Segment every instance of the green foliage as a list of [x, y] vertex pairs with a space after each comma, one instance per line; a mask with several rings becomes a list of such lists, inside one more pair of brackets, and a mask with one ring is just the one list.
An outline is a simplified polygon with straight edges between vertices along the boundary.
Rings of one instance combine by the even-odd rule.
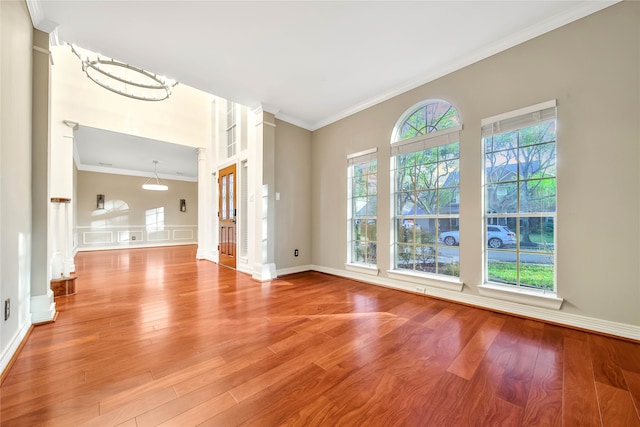
[[[520, 283], [525, 286], [548, 290], [553, 290], [554, 286], [554, 269], [553, 265], [537, 264], [526, 264], [522, 263], [520, 266]], [[488, 277], [490, 281], [517, 285], [517, 271], [515, 263], [495, 261], [489, 261], [488, 270]]]

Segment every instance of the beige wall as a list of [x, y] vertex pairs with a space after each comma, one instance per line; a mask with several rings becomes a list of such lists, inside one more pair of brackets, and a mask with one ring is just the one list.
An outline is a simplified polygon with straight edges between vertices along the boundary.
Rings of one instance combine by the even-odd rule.
[[552, 99], [558, 102], [558, 154], [557, 283], [558, 295], [564, 299], [563, 312], [636, 326], [640, 325], [640, 173], [640, 2], [623, 2], [432, 82], [314, 132], [312, 136], [312, 254], [314, 264], [336, 270], [344, 270], [346, 243], [345, 223], [346, 207], [346, 154], [378, 146], [379, 177], [378, 252], [382, 278], [391, 264], [388, 243], [390, 215], [389, 141], [393, 127], [402, 113], [417, 102], [431, 98], [441, 98], [451, 102], [459, 110], [464, 126], [461, 136], [461, 240], [465, 242], [461, 249], [461, 278], [466, 286], [462, 292], [475, 295], [482, 280], [482, 220], [480, 183], [482, 171], [480, 119]]
[[31, 322], [30, 316], [31, 216], [31, 149], [32, 127], [32, 53], [33, 33], [30, 19], [25, 2], [1, 1], [0, 9], [0, 112], [0, 313], [4, 314], [4, 300], [11, 299], [11, 316], [5, 321], [4, 316], [0, 316], [0, 372], [4, 369]]
[[[116, 228], [122, 230], [144, 227], [146, 223], [146, 211], [153, 208], [164, 207], [164, 224], [168, 227], [196, 226], [198, 222], [197, 214], [198, 210], [197, 183], [162, 179], [162, 183], [168, 185], [169, 189], [165, 192], [144, 190], [140, 187], [148, 178], [140, 177], [82, 171], [78, 171], [76, 184], [77, 202], [77, 223], [79, 247], [83, 246], [82, 231], [89, 227], [93, 230], [110, 229]], [[105, 194], [105, 210], [96, 210], [96, 200], [97, 194]], [[179, 212], [179, 199], [186, 199], [187, 212]], [[192, 239], [197, 240], [197, 232]], [[145, 238], [142, 242], [149, 243]]]
[[[275, 242], [276, 246], [275, 261], [278, 270], [293, 268], [311, 264], [311, 173], [310, 169], [311, 161], [311, 132], [280, 120], [276, 120], [275, 169], [275, 191], [280, 194], [280, 200], [275, 202], [276, 206]], [[299, 257], [294, 256], [294, 249], [299, 249]]]

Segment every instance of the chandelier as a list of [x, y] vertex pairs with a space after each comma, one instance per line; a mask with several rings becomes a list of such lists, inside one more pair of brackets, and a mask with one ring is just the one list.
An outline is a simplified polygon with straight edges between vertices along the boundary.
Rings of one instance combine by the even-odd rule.
[[[159, 191], [168, 191], [168, 186], [160, 183], [159, 178], [157, 172], [157, 167], [158, 161], [153, 159], [154, 167], [154, 177], [150, 177], [141, 187], [146, 190]], [[155, 176], [155, 182], [152, 180]]]
[[174, 86], [177, 85], [177, 81], [161, 76], [152, 73], [137, 67], [109, 58], [101, 56], [85, 49], [80, 48], [72, 44], [71, 46], [72, 52], [82, 61], [82, 69], [91, 80], [102, 87], [113, 92], [130, 98], [147, 101], [158, 101], [166, 99], [171, 95]]

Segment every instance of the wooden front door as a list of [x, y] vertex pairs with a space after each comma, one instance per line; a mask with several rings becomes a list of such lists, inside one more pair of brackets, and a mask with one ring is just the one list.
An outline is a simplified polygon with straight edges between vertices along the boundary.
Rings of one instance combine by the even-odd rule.
[[236, 180], [236, 166], [233, 165], [220, 170], [218, 182], [219, 188], [219, 209], [218, 213], [219, 219], [219, 260], [220, 264], [236, 269]]

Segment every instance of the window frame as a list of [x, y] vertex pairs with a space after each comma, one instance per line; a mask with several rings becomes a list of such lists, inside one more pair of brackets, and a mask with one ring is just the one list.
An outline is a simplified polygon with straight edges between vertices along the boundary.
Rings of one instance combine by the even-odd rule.
[[[458, 275], [450, 275], [413, 269], [399, 268], [397, 262], [396, 247], [400, 244], [397, 235], [397, 221], [408, 216], [397, 214], [398, 195], [401, 191], [398, 187], [397, 179], [398, 156], [422, 151], [435, 148], [454, 143], [458, 143], [458, 173], [460, 173], [460, 133], [463, 127], [459, 112], [450, 102], [440, 99], [429, 99], [415, 104], [400, 116], [392, 133], [392, 138], [390, 146], [390, 186], [391, 190], [390, 205], [391, 218], [390, 241], [390, 269], [388, 273], [391, 278], [402, 280], [460, 291], [463, 285], [460, 279], [460, 248], [457, 246], [457, 261]], [[421, 109], [438, 102], [446, 103], [454, 111], [457, 125], [400, 140], [402, 129], [406, 122]], [[438, 212], [421, 217], [434, 220], [439, 228], [440, 219], [457, 219], [459, 231], [460, 215], [459, 209], [457, 214], [442, 214]], [[450, 247], [439, 242], [438, 233], [436, 233], [434, 246], [439, 257], [439, 247]], [[458, 184], [454, 187], [460, 196], [460, 183], [458, 174]], [[441, 192], [440, 186], [436, 185], [433, 190]], [[441, 117], [445, 117], [450, 110], [446, 110]], [[410, 217], [417, 218], [416, 212]], [[417, 287], [417, 291], [422, 291], [422, 287]], [[436, 165], [441, 163], [438, 157]], [[419, 187], [413, 191], [420, 191]], [[428, 117], [424, 118], [428, 123]], [[415, 248], [413, 254], [415, 259]]]
[[367, 237], [364, 241], [360, 240], [358, 242], [374, 243], [377, 251], [378, 241], [378, 234], [377, 230], [378, 218], [377, 212], [378, 208], [377, 204], [378, 198], [378, 170], [377, 147], [347, 155], [347, 219], [346, 223], [347, 229], [347, 254], [345, 266], [348, 270], [366, 274], [377, 275], [379, 271], [377, 263], [377, 255], [374, 262], [366, 262], [368, 257], [365, 257], [365, 262], [360, 262], [353, 259], [354, 244], [356, 243], [353, 234], [353, 221], [356, 216], [354, 211], [355, 209], [353, 189], [354, 183], [354, 172], [355, 166], [375, 162], [376, 166], [376, 173], [368, 175], [375, 175], [376, 187], [376, 208], [375, 215], [371, 215], [359, 216], [360, 219], [366, 221], [376, 221], [376, 240], [369, 241]]
[[[482, 187], [483, 261], [483, 285], [481, 285], [481, 294], [496, 296], [496, 291], [504, 291], [520, 294], [519, 299], [523, 295], [543, 297], [550, 300], [541, 304], [551, 304], [550, 309], [563, 302], [557, 296], [557, 184], [557, 169], [552, 177], [535, 178], [535, 180], [549, 179], [553, 181], [555, 190], [553, 211], [542, 211], [521, 212], [520, 199], [520, 184], [534, 180], [530, 178], [521, 179], [520, 164], [520, 149], [545, 145], [553, 142], [553, 163], [557, 166], [557, 130], [558, 120], [556, 99], [501, 114], [481, 120], [482, 168]], [[506, 151], [515, 151], [516, 169], [515, 178], [504, 182], [515, 184], [517, 195], [515, 212], [502, 212], [487, 213], [488, 186], [503, 182], [489, 183], [487, 181], [487, 155]], [[544, 123], [553, 120], [555, 123], [556, 138], [552, 141], [537, 141], [533, 144], [523, 146], [516, 144], [514, 148], [487, 151], [487, 138], [514, 132], [534, 126], [538, 123]], [[522, 220], [530, 221], [528, 218], [553, 219], [553, 252], [526, 250], [521, 249], [521, 234]], [[520, 255], [552, 256], [553, 278], [553, 288], [549, 290], [538, 286], [532, 286], [522, 283], [520, 278], [521, 264]], [[489, 280], [489, 251], [497, 251], [515, 254], [516, 284]], [[516, 226], [516, 230], [512, 230], [516, 235], [515, 248], [497, 249], [491, 249], [486, 246], [489, 221], [494, 220], [494, 224], [503, 221], [499, 225], [505, 225], [508, 219], [514, 219]]]

